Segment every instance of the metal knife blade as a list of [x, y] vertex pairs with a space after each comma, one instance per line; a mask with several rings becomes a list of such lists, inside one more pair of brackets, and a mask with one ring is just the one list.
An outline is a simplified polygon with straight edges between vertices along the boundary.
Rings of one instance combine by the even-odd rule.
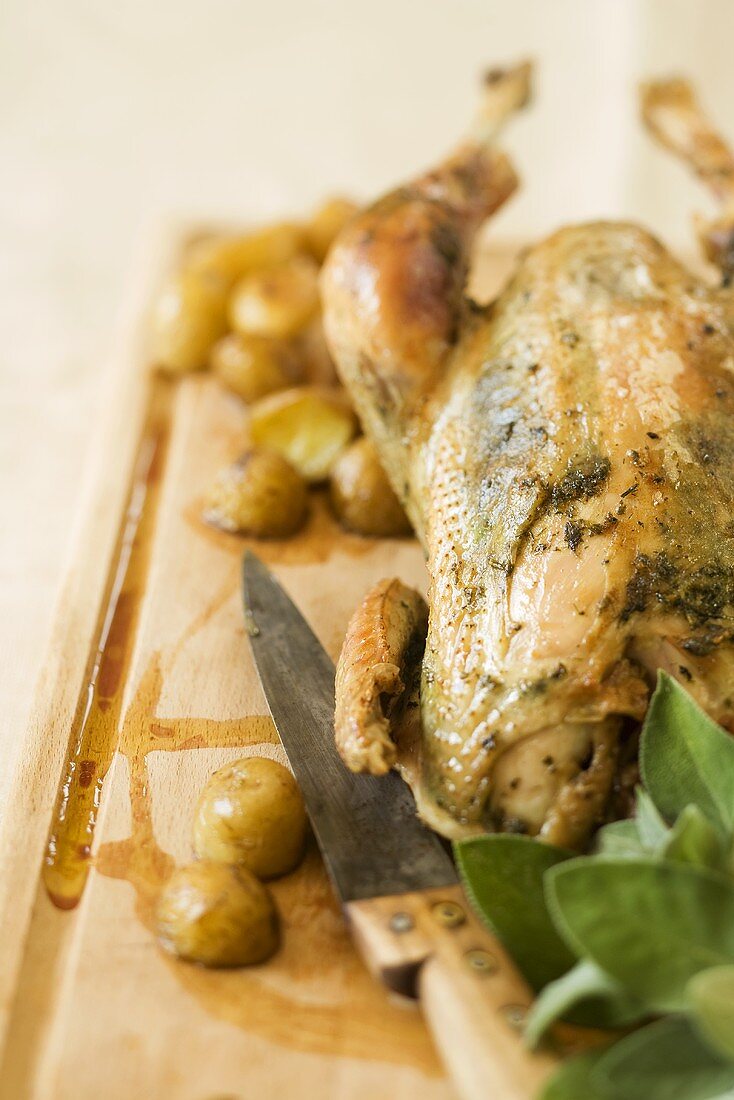
[[301, 789], [316, 837], [334, 886], [344, 902], [422, 890], [456, 883], [457, 877], [451, 858], [440, 839], [419, 822], [411, 792], [396, 772], [378, 778], [349, 772], [336, 751], [333, 728], [335, 666], [300, 612], [260, 559], [248, 550], [243, 559], [243, 589], [246, 621], [257, 671], [274, 723]]

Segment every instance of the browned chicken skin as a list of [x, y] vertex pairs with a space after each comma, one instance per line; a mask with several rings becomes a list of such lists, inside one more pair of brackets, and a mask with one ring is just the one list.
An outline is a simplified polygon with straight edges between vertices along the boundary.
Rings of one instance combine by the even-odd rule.
[[[635, 225], [602, 222], [563, 229], [525, 254], [513, 279], [495, 302], [480, 308], [464, 295], [471, 245], [479, 227], [516, 186], [513, 170], [493, 142], [502, 120], [527, 100], [529, 70], [524, 66], [489, 76], [483, 117], [468, 142], [437, 169], [376, 203], [347, 227], [330, 254], [322, 279], [327, 333], [340, 373], [424, 544], [429, 577], [429, 614], [420, 690], [421, 763], [409, 771], [420, 811], [439, 831], [455, 836], [497, 827], [528, 832], [562, 844], [581, 845], [602, 818], [619, 772], [620, 742], [645, 711], [657, 667], [680, 679], [715, 719], [734, 730], [730, 677], [734, 664], [734, 311], [727, 278], [719, 289], [689, 273], [650, 234]], [[390, 710], [411, 674], [405, 663], [421, 626], [414, 605], [402, 628], [379, 619], [385, 581], [354, 617], [337, 674], [337, 739], [349, 767], [380, 772], [392, 762], [385, 697], [373, 667], [391, 663]], [[643, 99], [646, 121], [662, 140], [686, 158], [724, 201], [723, 217], [703, 232], [709, 251], [727, 271], [732, 254], [732, 158], [681, 81], [646, 86]], [[369, 637], [412, 638], [383, 655]]]
[[427, 608], [422, 596], [394, 578], [380, 582], [367, 595], [349, 627], [343, 648], [343, 657], [337, 670], [335, 727], [339, 751], [353, 770], [383, 775], [396, 763], [397, 753], [390, 727], [390, 704], [401, 699], [409, 684], [403, 678], [420, 656], [425, 641], [427, 622]]

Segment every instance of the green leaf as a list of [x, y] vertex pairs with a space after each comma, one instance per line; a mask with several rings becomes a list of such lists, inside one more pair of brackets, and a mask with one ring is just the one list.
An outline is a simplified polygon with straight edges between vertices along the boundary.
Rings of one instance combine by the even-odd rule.
[[543, 887], [543, 875], [546, 870], [571, 857], [571, 853], [524, 836], [505, 834], [493, 834], [458, 842], [454, 847], [457, 863], [468, 895], [478, 913], [495, 931], [530, 984], [537, 990], [563, 973], [573, 965], [575, 957], [558, 934], [547, 911]]
[[638, 1020], [646, 1015], [644, 1007], [639, 1000], [629, 995], [622, 986], [591, 961], [583, 959], [564, 975], [546, 986], [533, 1005], [528, 1017], [525, 1030], [525, 1037], [529, 1047], [535, 1047], [550, 1025], [557, 1020], [566, 1017], [571, 1009], [581, 1003], [586, 1010], [582, 1015], [578, 1010], [573, 1015], [574, 1022], [597, 1027], [615, 1027]]
[[659, 672], [657, 688], [650, 703], [644, 724], [640, 744], [640, 766], [644, 783], [656, 806], [667, 820], [673, 821], [689, 803], [695, 803], [708, 818], [730, 833], [734, 827], [734, 739], [708, 717], [681, 686], [664, 673]]
[[734, 1062], [734, 966], [728, 965], [714, 968], [700, 973], [693, 977], [689, 983], [688, 990], [694, 1021], [703, 1036], [716, 1051]]
[[687, 1007], [686, 984], [700, 970], [734, 961], [734, 884], [716, 872], [686, 864], [663, 861], [650, 857], [633, 858], [598, 856], [578, 858], [550, 869], [545, 877], [547, 898], [556, 927], [579, 957], [587, 956], [654, 1011], [684, 1011]]
[[603, 1054], [592, 1069], [591, 1081], [603, 1097], [618, 1100], [731, 1100], [734, 1096], [734, 1064], [723, 1060], [704, 1044], [685, 1019], [669, 1018], [654, 1023], [622, 1039]]
[[601, 828], [597, 833], [596, 842], [597, 852], [605, 854], [624, 856], [622, 855], [636, 856], [644, 854], [644, 849], [634, 820], [619, 820], [611, 823]]
[[726, 852], [722, 835], [697, 806], [691, 804], [682, 811], [669, 834], [661, 852], [665, 859], [689, 863], [724, 871], [726, 864]]
[[636, 814], [635, 819], [638, 835], [644, 849], [656, 853], [666, 841], [669, 833], [669, 829], [651, 798], [643, 788], [638, 787], [636, 791]]
[[605, 1052], [594, 1050], [566, 1060], [546, 1084], [537, 1100], [608, 1100], [608, 1094], [600, 1092], [593, 1084], [592, 1075], [594, 1068]]

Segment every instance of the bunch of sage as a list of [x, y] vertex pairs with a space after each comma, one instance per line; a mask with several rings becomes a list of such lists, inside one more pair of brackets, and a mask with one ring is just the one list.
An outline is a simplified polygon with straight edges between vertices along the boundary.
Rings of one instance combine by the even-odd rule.
[[526, 1041], [534, 1047], [557, 1019], [594, 1027], [622, 1028], [607, 1045], [566, 1061], [541, 1094], [545, 1100], [734, 1100], [734, 738], [710, 720], [681, 686], [661, 671], [640, 737], [640, 778], [634, 819], [610, 823], [598, 831], [594, 853], [582, 857], [525, 836], [493, 834], [457, 843], [454, 850], [467, 892], [477, 911], [497, 933], [538, 995], [526, 1023]]

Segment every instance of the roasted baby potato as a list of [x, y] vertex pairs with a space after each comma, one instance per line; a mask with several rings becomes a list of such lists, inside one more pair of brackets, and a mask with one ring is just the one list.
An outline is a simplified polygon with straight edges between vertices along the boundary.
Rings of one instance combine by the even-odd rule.
[[357, 431], [356, 417], [340, 391], [311, 387], [298, 387], [266, 398], [254, 405], [251, 410], [250, 431], [253, 442], [282, 454], [310, 483], [320, 482], [327, 478], [335, 460]]
[[191, 247], [185, 261], [186, 269], [195, 273], [218, 277], [230, 288], [238, 280], [259, 269], [285, 263], [296, 256], [304, 243], [304, 232], [298, 225], [283, 222], [247, 234], [218, 236], [200, 241]]
[[194, 851], [199, 858], [244, 866], [259, 878], [270, 878], [285, 874], [297, 865], [303, 853], [307, 819], [303, 800], [297, 785], [289, 770], [277, 762], [270, 759], [251, 757], [237, 760], [214, 773], [201, 792], [196, 811], [194, 825]]
[[372, 444], [367, 438], [363, 437], [354, 442], [337, 458], [331, 473], [331, 498], [334, 509], [341, 522], [348, 528], [362, 535], [376, 537], [395, 537], [410, 534], [411, 527], [403, 508], [389, 482]]
[[319, 263], [323, 261], [333, 241], [344, 226], [354, 215], [358, 209], [356, 204], [342, 197], [334, 197], [320, 206], [305, 227], [305, 236], [307, 245], [312, 254]]
[[294, 347], [286, 342], [257, 336], [229, 333], [217, 341], [211, 351], [210, 364], [213, 371], [227, 387], [249, 403], [275, 392], [292, 386], [300, 381], [303, 373], [302, 358]]
[[229, 318], [232, 329], [244, 334], [276, 338], [287, 338], [299, 333], [316, 313], [319, 306], [318, 283], [318, 266], [309, 256], [296, 256], [287, 263], [259, 270], [240, 280], [233, 289], [229, 305]]
[[223, 530], [247, 534], [261, 538], [280, 538], [294, 533], [302, 524], [307, 513], [308, 501], [307, 488], [303, 478], [283, 456], [271, 450], [252, 448], [246, 452], [233, 464], [220, 471], [210, 491], [203, 515], [206, 522]]
[[156, 365], [175, 373], [198, 370], [206, 366], [212, 345], [226, 331], [226, 289], [220, 280], [211, 276], [184, 271], [171, 278], [160, 294], [155, 306], [152, 322], [152, 354]]
[[244, 966], [264, 962], [277, 950], [279, 939], [277, 914], [269, 892], [246, 868], [230, 866], [215, 862], [201, 861], [179, 868], [171, 877], [158, 899], [155, 920], [157, 937], [164, 950], [182, 959], [215, 968]]

